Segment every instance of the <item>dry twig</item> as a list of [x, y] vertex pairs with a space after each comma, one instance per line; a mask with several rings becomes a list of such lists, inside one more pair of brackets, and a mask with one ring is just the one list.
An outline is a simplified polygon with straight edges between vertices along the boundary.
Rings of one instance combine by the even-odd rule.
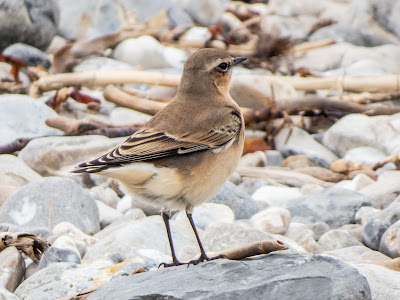
[[146, 99], [131, 95], [109, 84], [104, 91], [104, 98], [111, 102], [115, 103], [115, 104], [145, 113], [152, 115], [156, 114], [159, 111], [167, 105], [166, 103], [163, 103]]

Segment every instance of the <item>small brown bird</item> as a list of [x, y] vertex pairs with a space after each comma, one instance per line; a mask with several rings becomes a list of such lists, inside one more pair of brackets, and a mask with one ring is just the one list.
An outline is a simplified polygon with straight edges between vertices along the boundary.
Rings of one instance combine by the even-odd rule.
[[148, 203], [161, 208], [171, 250], [172, 263], [161, 263], [166, 267], [181, 265], [175, 254], [169, 223], [172, 210], [185, 210], [199, 245], [201, 254], [198, 260], [189, 261], [189, 265], [222, 257], [207, 257], [192, 218], [193, 208], [212, 197], [233, 172], [242, 153], [244, 140], [244, 121], [239, 107], [229, 94], [229, 84], [233, 67], [247, 58], [240, 57], [234, 58], [224, 51], [213, 49], [201, 49], [192, 55], [185, 64], [181, 81], [173, 101], [153, 117], [138, 131], [131, 136], [121, 145], [97, 159], [79, 165], [73, 173], [96, 173], [119, 180], [126, 193], [136, 195]]

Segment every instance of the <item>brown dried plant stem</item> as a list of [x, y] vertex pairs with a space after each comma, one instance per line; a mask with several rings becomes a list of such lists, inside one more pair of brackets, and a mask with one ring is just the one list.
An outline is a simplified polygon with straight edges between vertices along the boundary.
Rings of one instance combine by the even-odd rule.
[[[37, 96], [44, 92], [52, 90], [56, 90], [66, 86], [78, 86], [82, 85], [89, 86], [99, 86], [111, 84], [137, 83], [143, 84], [169, 86], [177, 87], [180, 80], [180, 75], [140, 71], [107, 71], [102, 72], [96, 71], [89, 72], [71, 73], [65, 73], [46, 76], [39, 79], [31, 85], [30, 94], [33, 96]], [[327, 89], [354, 92], [392, 92], [400, 89], [400, 75], [372, 76], [366, 76], [362, 77], [354, 76], [332, 77], [301, 77], [281, 76], [253, 75], [254, 78], [259, 77], [267, 82], [271, 78], [285, 81], [292, 85], [296, 90], [322, 90]]]
[[234, 260], [238, 260], [247, 258], [253, 256], [271, 253], [272, 252], [282, 250], [286, 250], [289, 248], [284, 244], [277, 240], [269, 240], [263, 241], [255, 242], [232, 248], [213, 253], [213, 255], [226, 255], [227, 259]]
[[104, 91], [104, 95], [105, 99], [118, 105], [138, 111], [152, 115], [156, 114], [159, 111], [168, 104], [138, 97], [127, 93], [109, 84]]
[[112, 84], [141, 84], [158, 85], [176, 87], [179, 85], [180, 75], [151, 72], [129, 71], [109, 71], [105, 72], [93, 71], [88, 72], [70, 73], [64, 73], [47, 76], [41, 78], [32, 84], [30, 90], [30, 96], [39, 96], [41, 93], [52, 90], [58, 90], [66, 86], [102, 86]]

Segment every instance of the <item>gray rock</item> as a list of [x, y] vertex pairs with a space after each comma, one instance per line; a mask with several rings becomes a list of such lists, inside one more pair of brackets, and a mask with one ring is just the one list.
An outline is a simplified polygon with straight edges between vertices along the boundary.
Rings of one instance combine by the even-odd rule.
[[78, 64], [73, 68], [73, 72], [97, 71], [134, 71], [138, 69], [134, 67], [131, 64], [105, 57], [99, 57], [91, 56], [84, 59]]
[[[400, 114], [396, 114], [391, 116], [378, 116], [370, 117], [360, 114], [350, 114], [342, 118], [328, 129], [324, 135], [322, 143], [340, 156], [343, 157], [347, 151], [354, 148], [367, 146], [381, 150], [387, 155], [400, 151], [400, 136], [397, 134], [400, 127]], [[358, 53], [356, 57], [358, 57], [363, 54]], [[396, 73], [400, 71], [399, 69]]]
[[341, 260], [348, 263], [357, 264], [361, 263], [378, 264], [392, 260], [389, 257], [377, 251], [374, 251], [367, 247], [362, 245], [357, 245], [338, 249], [330, 251], [324, 252], [323, 255], [331, 256]]
[[246, 193], [240, 190], [237, 186], [232, 183], [228, 181], [224, 183], [224, 184], [215, 196], [210, 199], [209, 202], [214, 203], [220, 204], [224, 204], [231, 208], [234, 213], [236, 220], [243, 219], [248, 219], [260, 210], [253, 198]]
[[370, 289], [367, 280], [358, 273], [356, 269], [338, 260], [318, 255], [303, 255], [273, 254], [243, 261], [237, 261], [219, 260], [203, 263], [195, 267], [182, 267], [163, 269], [116, 279], [92, 294], [88, 299], [151, 299], [242, 299], [335, 299], [371, 299]]
[[370, 166], [384, 159], [387, 156], [382, 151], [375, 148], [369, 147], [356, 147], [358, 148], [349, 149], [351, 150], [347, 151], [343, 158], [347, 161], [351, 161], [360, 163], [364, 165]]
[[25, 271], [25, 263], [20, 252], [16, 248], [12, 246], [7, 248], [0, 252], [0, 288], [4, 288], [13, 293], [18, 286], [22, 282]]
[[54, 263], [43, 269], [36, 272], [20, 284], [15, 292], [16, 295], [22, 300], [34, 300], [38, 299], [45, 300], [49, 300], [58, 299], [69, 295], [71, 296], [81, 292], [87, 288], [90, 289], [96, 288], [98, 283], [107, 282], [110, 278], [112, 274], [110, 269], [113, 265], [109, 262], [103, 261], [96, 265], [78, 265], [66, 262]]
[[265, 151], [267, 158], [267, 165], [270, 166], [281, 166], [281, 164], [284, 158], [283, 157], [280, 151], [274, 150], [268, 150], [266, 151]]
[[379, 251], [388, 256], [393, 258], [400, 257], [400, 220], [390, 226], [381, 237], [381, 243], [380, 241]]
[[[200, 228], [204, 230], [211, 224], [216, 221], [223, 222], [234, 222], [234, 215], [232, 211], [228, 206], [220, 204], [210, 203], [204, 203], [201, 205], [196, 207], [193, 211], [193, 219], [195, 223], [197, 228]], [[174, 220], [177, 222], [181, 222], [185, 223], [190, 228], [190, 224], [187, 219], [186, 212], [180, 211], [174, 215]]]
[[257, 151], [255, 152], [246, 154], [241, 157], [238, 164], [238, 167], [262, 167], [266, 166], [267, 162], [267, 158], [265, 152], [261, 151]]
[[[235, 185], [237, 185], [239, 189], [246, 193], [250, 195], [257, 201], [254, 197], [253, 194], [260, 188], [268, 184], [266, 180], [258, 178], [245, 177], [243, 178], [237, 173], [233, 173], [233, 176], [237, 175], [238, 177], [236, 181], [239, 182]], [[232, 178], [229, 181], [235, 184], [235, 181], [232, 180]], [[260, 206], [260, 208], [264, 208], [266, 207]]]
[[400, 282], [400, 272], [396, 271], [380, 266], [372, 264], [357, 264], [355, 266], [358, 271], [368, 282], [371, 291], [371, 295], [372, 299], [381, 300], [395, 300], [400, 298], [400, 292], [398, 288], [398, 282]]
[[303, 194], [300, 189], [296, 187], [278, 186], [264, 185], [255, 191], [252, 196], [261, 208], [266, 208], [269, 206], [284, 206], [289, 200], [298, 198], [302, 196]]
[[376, 218], [371, 218], [368, 222], [363, 229], [362, 236], [362, 242], [368, 247], [374, 250], [378, 250], [379, 248], [382, 236], [384, 233], [390, 226], [391, 225], [389, 221]]
[[14, 294], [5, 289], [0, 287], [0, 297], [1, 299], [10, 300], [19, 300], [19, 298]]
[[120, 5], [127, 11], [134, 11], [137, 15], [139, 21], [143, 21], [154, 15], [161, 10], [166, 10], [172, 25], [187, 25], [191, 20], [187, 18], [187, 14], [177, 5], [173, 1], [155, 0], [150, 2], [145, 0], [121, 0], [118, 5], [114, 0], [104, 0], [100, 2], [96, 0], [85, 0], [84, 2], [77, 0], [57, 0], [62, 12], [60, 17], [59, 34], [66, 38], [75, 38], [77, 29], [82, 13], [88, 14], [92, 21], [88, 29], [87, 39], [91, 39], [106, 34], [113, 33], [123, 26], [119, 13]]
[[400, 181], [399, 183], [400, 175], [400, 171], [386, 171], [381, 173], [378, 177], [377, 181], [366, 186], [360, 189], [359, 188], [359, 192], [366, 196], [371, 202], [374, 207], [381, 209], [388, 207], [397, 197], [400, 189]]
[[291, 239], [297, 243], [307, 251], [307, 252], [315, 254], [322, 252], [320, 246], [316, 241], [314, 237], [314, 232], [310, 229], [309, 229], [307, 225], [301, 223], [291, 222], [289, 227], [285, 235], [287, 237]]
[[311, 161], [320, 166], [328, 168], [333, 161], [339, 159], [336, 155], [324, 146], [319, 143], [310, 135], [305, 131], [297, 127], [293, 127], [289, 128], [285, 128], [279, 132], [275, 139], [275, 146], [277, 150], [281, 152], [284, 156], [297, 155], [302, 154], [307, 156]]
[[50, 62], [48, 58], [46, 53], [32, 46], [21, 43], [17, 43], [7, 47], [3, 52], [3, 54], [10, 55], [18, 58], [22, 60], [26, 65], [31, 66], [36, 66], [40, 65], [47, 69], [50, 67]]
[[41, 178], [41, 176], [31, 169], [19, 158], [13, 155], [4, 154], [0, 156], [0, 206], [11, 195], [15, 192], [22, 186], [28, 183]]
[[54, 177], [48, 177], [39, 179], [20, 188], [18, 191], [8, 198], [0, 208], [0, 220], [26, 228], [45, 227], [52, 228], [61, 222], [66, 221], [71, 223], [87, 233], [95, 233], [100, 230], [99, 223], [99, 218], [97, 206], [90, 196], [89, 193], [73, 180]]
[[178, 1], [186, 11], [187, 11], [194, 21], [204, 26], [214, 25], [220, 21], [221, 16], [225, 10], [229, 5], [229, 0], [217, 0], [219, 1], [211, 0], [196, 0], [198, 1], [190, 0], [178, 0]]
[[[56, 175], [72, 176], [70, 172], [78, 163], [95, 158], [123, 142], [127, 138], [114, 138], [110, 139], [103, 136], [87, 136], [67, 137], [63, 136], [61, 137], [45, 137], [36, 139], [32, 141], [19, 153], [19, 157], [23, 159], [27, 165], [40, 174], [47, 176]], [[80, 177], [76, 174], [75, 178]]]
[[348, 232], [344, 230], [339, 229], [335, 229], [330, 231], [329, 231], [322, 235], [318, 241], [318, 242], [321, 247], [322, 251], [330, 251], [342, 248], [344, 248], [352, 246], [361, 245], [361, 243], [353, 236]]
[[51, 246], [44, 252], [38, 266], [39, 271], [40, 270], [45, 268], [52, 264], [62, 262], [66, 262], [80, 264], [81, 262], [79, 255], [74, 251], [70, 249]]
[[19, 42], [25, 43], [36, 47], [44, 51], [50, 43], [56, 32], [59, 19], [59, 13], [57, 4], [52, 0], [16, 0], [12, 1], [4, 0], [0, 0], [0, 18], [2, 21], [0, 25], [0, 52], [10, 45]]
[[273, 234], [280, 234], [284, 235], [289, 227], [290, 221], [290, 212], [286, 209], [279, 207], [269, 207], [257, 213], [251, 218], [251, 222], [253, 226], [257, 229]]
[[[109, 230], [106, 229], [108, 234], [103, 236], [101, 232], [93, 237], [97, 238], [102, 236], [93, 246], [88, 249], [84, 258], [86, 260], [90, 262], [104, 258], [107, 253], [119, 253], [125, 259], [136, 257], [138, 249], [154, 249], [166, 255], [171, 255], [164, 224], [160, 216], [152, 216], [150, 217], [144, 218], [127, 223], [121, 226], [117, 226]], [[189, 243], [190, 241], [186, 240], [183, 234], [175, 227], [173, 222], [171, 222], [171, 228], [175, 249], [178, 254], [184, 245]]]
[[365, 196], [357, 192], [346, 189], [333, 187], [324, 190], [308, 194], [302, 197], [289, 200], [283, 207], [287, 208], [291, 212], [292, 220], [293, 221], [307, 224], [321, 221], [327, 223], [330, 227], [334, 229], [347, 224], [355, 223], [355, 214], [361, 206], [367, 206], [371, 204]]
[[388, 221], [392, 224], [399, 220], [400, 220], [400, 197], [397, 197], [391, 204], [384, 209], [378, 212], [373, 216], [380, 219], [384, 219]]
[[16, 95], [6, 94], [0, 96], [0, 139], [3, 144], [12, 143], [15, 139], [20, 138], [35, 137], [45, 135], [57, 135], [63, 133], [59, 130], [48, 127], [45, 123], [46, 118], [56, 117], [58, 114], [45, 104], [28, 96], [22, 95]]
[[372, 219], [376, 217], [376, 216], [381, 210], [368, 206], [364, 206], [366, 207], [361, 207], [357, 212], [355, 216], [356, 223], [361, 225], [364, 226]]
[[128, 63], [134, 66], [140, 66], [141, 68], [148, 69], [173, 68], [181, 69], [187, 58], [186, 52], [177, 48], [169, 47], [164, 46], [151, 36], [145, 35], [137, 38], [127, 39], [121, 42], [113, 51], [113, 57], [118, 60]]
[[322, 221], [311, 224], [309, 224], [308, 227], [313, 231], [315, 240], [318, 241], [319, 239], [322, 235], [330, 230], [330, 226], [324, 222], [320, 222]]
[[115, 209], [116, 209], [120, 199], [117, 194], [113, 189], [106, 187], [107, 188], [100, 186], [96, 186], [90, 189], [90, 193], [92, 197], [94, 200], [98, 200], [102, 202]]

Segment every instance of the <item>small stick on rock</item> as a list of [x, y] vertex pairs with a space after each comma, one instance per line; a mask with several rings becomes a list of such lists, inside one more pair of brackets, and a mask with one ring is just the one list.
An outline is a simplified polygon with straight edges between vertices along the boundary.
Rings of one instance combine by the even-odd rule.
[[253, 256], [267, 254], [271, 252], [283, 250], [287, 250], [289, 246], [287, 246], [280, 241], [276, 240], [269, 240], [265, 241], [254, 242], [233, 248], [213, 253], [212, 255], [223, 255], [227, 257], [227, 259], [234, 260], [239, 260], [247, 258]]

